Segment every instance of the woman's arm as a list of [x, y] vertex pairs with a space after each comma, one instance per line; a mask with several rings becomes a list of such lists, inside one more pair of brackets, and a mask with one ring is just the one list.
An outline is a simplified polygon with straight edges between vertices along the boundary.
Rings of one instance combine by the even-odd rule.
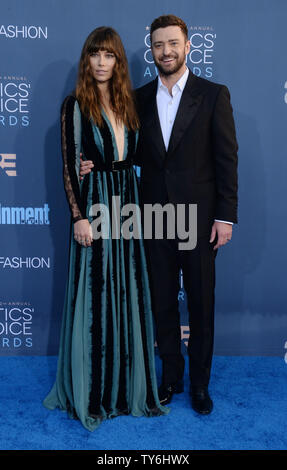
[[81, 143], [81, 116], [78, 104], [76, 100], [73, 96], [68, 96], [64, 101], [61, 111], [61, 130], [62, 144], [63, 172], [64, 186], [72, 217], [74, 224], [74, 235], [76, 240], [84, 246], [90, 245], [92, 241], [92, 236], [91, 227], [85, 213], [86, 208], [82, 206], [80, 194], [80, 180], [79, 175]]
[[63, 175], [65, 191], [71, 212], [73, 222], [80, 220], [85, 219], [85, 211], [81, 204], [80, 194], [79, 175], [80, 152], [81, 140], [81, 123], [80, 114], [76, 100], [73, 96], [68, 96], [63, 103], [61, 111], [61, 128], [62, 146], [63, 168]]

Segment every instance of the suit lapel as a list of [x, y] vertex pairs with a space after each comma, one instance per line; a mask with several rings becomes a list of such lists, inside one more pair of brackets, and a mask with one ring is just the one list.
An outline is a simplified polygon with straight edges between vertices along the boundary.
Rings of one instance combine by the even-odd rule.
[[166, 151], [161, 129], [159, 117], [157, 107], [157, 102], [156, 98], [158, 83], [158, 79], [156, 78], [153, 83], [153, 87], [150, 94], [150, 97], [148, 98], [147, 107], [148, 112], [146, 113], [145, 120], [145, 126], [147, 129], [149, 138], [150, 138], [157, 149], [157, 154], [162, 161], [166, 157]]
[[202, 91], [199, 87], [196, 82], [196, 76], [190, 72], [185, 87], [183, 91], [179, 106], [174, 123], [171, 135], [167, 154], [170, 156], [174, 151], [182, 138], [183, 135], [187, 129], [190, 125], [196, 114], [202, 101], [203, 95]]

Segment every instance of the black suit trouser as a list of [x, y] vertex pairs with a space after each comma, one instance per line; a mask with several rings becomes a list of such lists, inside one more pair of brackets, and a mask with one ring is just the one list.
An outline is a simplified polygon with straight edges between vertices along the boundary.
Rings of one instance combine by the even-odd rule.
[[189, 370], [191, 385], [207, 386], [209, 382], [213, 351], [214, 333], [214, 299], [215, 277], [215, 261], [217, 250], [212, 250], [216, 242], [210, 243], [208, 236], [198, 239], [196, 248], [192, 250], [178, 250], [178, 240], [146, 240], [147, 254], [150, 276], [156, 332], [156, 338], [163, 367], [162, 374], [162, 381], [164, 385], [170, 384], [182, 379], [184, 372], [184, 358], [181, 351], [181, 339], [180, 316], [178, 305], [179, 279], [180, 269], [182, 269], [184, 287], [187, 297], [189, 316], [190, 335], [188, 344]]

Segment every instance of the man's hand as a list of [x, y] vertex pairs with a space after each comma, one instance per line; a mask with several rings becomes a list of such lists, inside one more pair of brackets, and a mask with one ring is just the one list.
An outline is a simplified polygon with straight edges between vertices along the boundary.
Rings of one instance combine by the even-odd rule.
[[88, 247], [86, 246], [91, 246], [93, 240], [92, 229], [91, 225], [87, 219], [82, 219], [74, 223], [74, 237], [77, 242], [83, 246]]
[[219, 247], [224, 245], [229, 241], [231, 240], [232, 236], [232, 224], [228, 224], [223, 222], [219, 222], [215, 221], [212, 227], [210, 242], [211, 244], [215, 239], [217, 233], [218, 239], [216, 245], [214, 246], [214, 250], [218, 249]]
[[[94, 166], [93, 162], [90, 160], [84, 161], [80, 157], [80, 179], [81, 181], [83, 178], [83, 176], [91, 172], [91, 170]], [[82, 154], [79, 156], [82, 157]]]

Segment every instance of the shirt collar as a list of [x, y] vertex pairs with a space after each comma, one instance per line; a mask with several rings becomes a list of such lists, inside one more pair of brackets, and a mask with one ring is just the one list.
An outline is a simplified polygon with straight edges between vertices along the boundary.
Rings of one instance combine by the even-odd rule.
[[[172, 89], [177, 88], [178, 88], [182, 93], [184, 89], [188, 78], [189, 72], [189, 70], [187, 66], [186, 69], [184, 73], [180, 78], [175, 84]], [[159, 75], [158, 76], [158, 92], [160, 88], [161, 89], [167, 89], [167, 88], [162, 82]]]

